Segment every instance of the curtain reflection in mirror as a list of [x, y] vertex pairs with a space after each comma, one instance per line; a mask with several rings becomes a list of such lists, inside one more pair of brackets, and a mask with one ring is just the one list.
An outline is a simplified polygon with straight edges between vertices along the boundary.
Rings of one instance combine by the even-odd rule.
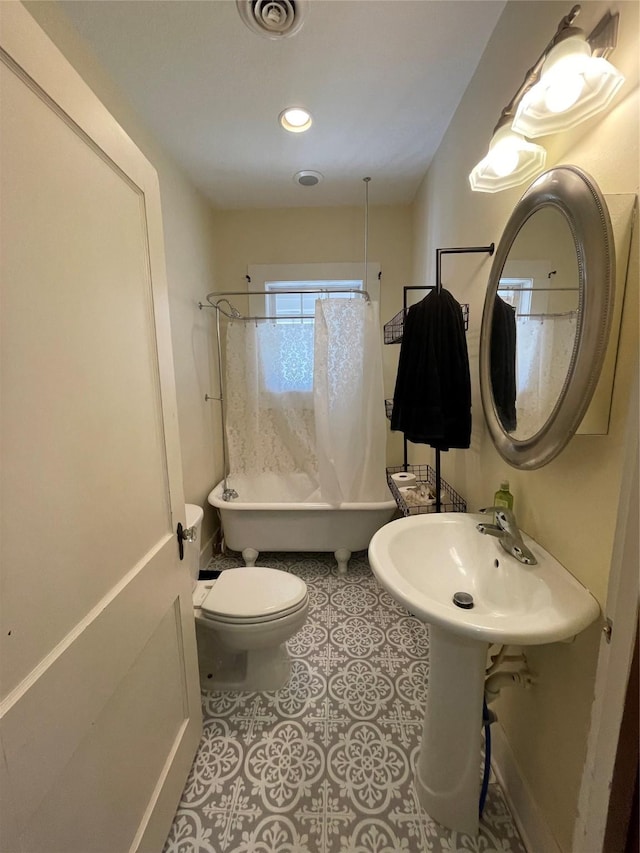
[[525, 438], [535, 435], [547, 421], [559, 398], [568, 374], [575, 339], [577, 320], [574, 313], [563, 316], [531, 317], [520, 317], [516, 318], [517, 354], [516, 378], [517, 392], [517, 428], [513, 434], [515, 438]]

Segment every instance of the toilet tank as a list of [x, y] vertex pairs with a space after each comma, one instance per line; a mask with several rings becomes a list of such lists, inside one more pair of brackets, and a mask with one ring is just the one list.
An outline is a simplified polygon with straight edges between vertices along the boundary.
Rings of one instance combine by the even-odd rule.
[[191, 504], [185, 504], [186, 528], [196, 527], [196, 535], [193, 542], [185, 541], [184, 546], [184, 558], [188, 563], [190, 573], [192, 581], [192, 586], [195, 587], [199, 574], [199, 568], [203, 514], [203, 509], [199, 506]]

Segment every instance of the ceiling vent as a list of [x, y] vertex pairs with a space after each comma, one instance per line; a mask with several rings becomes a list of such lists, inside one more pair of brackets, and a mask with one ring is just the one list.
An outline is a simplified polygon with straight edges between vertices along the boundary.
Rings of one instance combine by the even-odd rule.
[[253, 31], [266, 38], [275, 39], [290, 37], [299, 31], [303, 24], [306, 12], [307, 0], [236, 0], [237, 7], [240, 15], [245, 24]]

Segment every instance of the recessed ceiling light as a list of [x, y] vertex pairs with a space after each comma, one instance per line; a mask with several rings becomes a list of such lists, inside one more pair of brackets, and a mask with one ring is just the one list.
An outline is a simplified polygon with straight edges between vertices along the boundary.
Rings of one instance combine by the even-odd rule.
[[299, 107], [293, 107], [285, 109], [280, 115], [279, 119], [281, 126], [287, 131], [296, 133], [303, 132], [309, 129], [312, 123], [312, 118], [309, 112]]
[[301, 186], [314, 186], [321, 182], [323, 175], [319, 172], [312, 170], [301, 170], [293, 176], [293, 180]]

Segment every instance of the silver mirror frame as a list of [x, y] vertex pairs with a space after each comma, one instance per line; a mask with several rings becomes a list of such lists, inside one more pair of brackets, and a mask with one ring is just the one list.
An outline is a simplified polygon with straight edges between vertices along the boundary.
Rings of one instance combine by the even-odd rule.
[[[615, 284], [615, 254], [611, 223], [606, 203], [597, 185], [591, 177], [575, 166], [559, 166], [542, 174], [527, 190], [510, 216], [499, 244], [492, 266], [485, 299], [480, 336], [480, 381], [482, 405], [491, 437], [501, 457], [513, 467], [520, 469], [536, 469], [548, 463], [562, 451], [580, 425], [593, 395], [604, 359], [610, 330]], [[490, 347], [494, 302], [503, 268], [513, 243], [524, 224], [538, 211], [546, 207], [553, 207], [565, 217], [573, 236], [578, 264], [579, 300], [576, 335], [567, 376], [558, 399], [547, 421], [534, 435], [523, 440], [517, 440], [504, 430], [495, 406], [490, 375]]]

